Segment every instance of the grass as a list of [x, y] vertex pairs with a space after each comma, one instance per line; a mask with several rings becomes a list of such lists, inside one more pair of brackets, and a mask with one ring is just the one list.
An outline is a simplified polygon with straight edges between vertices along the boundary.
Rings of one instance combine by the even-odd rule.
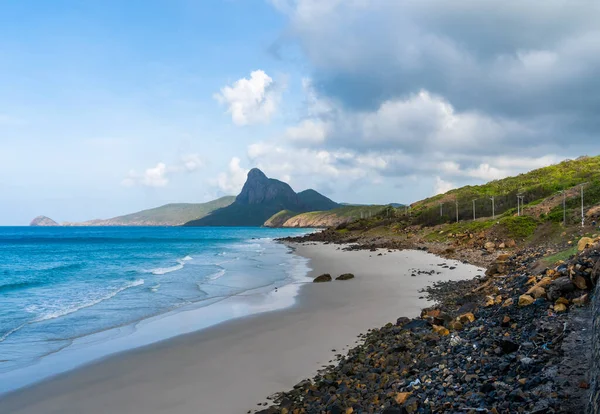
[[574, 246], [567, 249], [552, 255], [545, 257], [541, 260], [546, 266], [550, 266], [554, 265], [557, 261], [565, 261], [572, 256], [577, 253], [577, 246]]
[[524, 239], [534, 234], [540, 222], [533, 217], [529, 216], [511, 216], [500, 219], [500, 225], [505, 227], [508, 233], [509, 237], [517, 239]]

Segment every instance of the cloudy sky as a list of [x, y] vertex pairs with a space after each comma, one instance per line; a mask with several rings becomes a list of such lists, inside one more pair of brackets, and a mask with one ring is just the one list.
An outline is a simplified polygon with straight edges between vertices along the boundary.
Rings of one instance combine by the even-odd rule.
[[480, 183], [582, 155], [600, 155], [600, 3], [595, 0], [498, 1], [374, 0], [53, 0], [9, 0], [0, 3], [0, 225], [23, 225], [39, 214], [70, 221], [110, 217], [171, 202], [202, 202], [239, 191], [249, 168], [259, 167], [269, 176], [288, 181], [295, 190], [314, 188], [337, 201], [369, 203], [410, 202], [462, 185]]

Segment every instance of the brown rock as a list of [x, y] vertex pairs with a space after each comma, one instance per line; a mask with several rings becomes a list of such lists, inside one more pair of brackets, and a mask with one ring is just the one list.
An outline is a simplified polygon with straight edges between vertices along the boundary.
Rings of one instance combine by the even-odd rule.
[[578, 275], [573, 279], [573, 283], [577, 286], [578, 289], [585, 290], [587, 289], [587, 284], [586, 280], [582, 276]]
[[495, 300], [494, 296], [486, 296], [486, 301], [484, 305], [484, 306], [489, 307], [494, 305], [495, 304]]
[[448, 329], [442, 326], [437, 325], [433, 325], [433, 331], [438, 334], [442, 336], [446, 336], [450, 333]]
[[336, 280], [349, 280], [354, 278], [354, 274], [350, 273], [346, 273], [337, 277]]
[[501, 254], [496, 258], [496, 262], [505, 262], [509, 260], [509, 254]]
[[395, 399], [398, 404], [404, 404], [409, 397], [412, 393], [410, 392], [400, 392], [396, 394]]
[[582, 251], [586, 249], [587, 248], [592, 246], [594, 242], [593, 239], [592, 239], [588, 237], [584, 237], [580, 239], [577, 245], [577, 247], [578, 251]]
[[466, 324], [474, 321], [475, 319], [475, 317], [473, 313], [469, 312], [459, 316], [458, 319], [462, 324]]
[[495, 249], [495, 244], [492, 242], [487, 242], [484, 244], [484, 248], [489, 252], [493, 252]]
[[322, 274], [314, 279], [313, 282], [313, 283], [317, 283], [328, 282], [332, 281], [332, 278], [330, 274]]
[[512, 298], [508, 298], [502, 305], [502, 307], [506, 307], [511, 306], [514, 302]]
[[572, 303], [577, 306], [582, 306], [587, 303], [588, 299], [588, 295], [586, 294], [572, 300]]
[[567, 308], [563, 303], [559, 303], [555, 305], [554, 306], [554, 311], [558, 313], [559, 312], [563, 312], [567, 310]]
[[559, 297], [555, 302], [555, 304], [560, 304], [569, 305], [569, 300], [563, 297]]
[[459, 321], [453, 321], [449, 323], [449, 328], [456, 331], [459, 331], [463, 329], [463, 324]]
[[531, 305], [535, 300], [534, 299], [534, 298], [526, 294], [519, 296], [519, 298], [518, 305], [522, 307]]
[[530, 290], [526, 293], [532, 296], [536, 299], [541, 298], [546, 296], [546, 292], [544, 288], [540, 286], [535, 286], [530, 289], [528, 289]]
[[509, 240], [506, 244], [506, 245], [508, 248], [512, 248], [516, 247], [516, 243], [513, 239]]
[[500, 249], [504, 249], [506, 247], [505, 243], [500, 243], [498, 247]]

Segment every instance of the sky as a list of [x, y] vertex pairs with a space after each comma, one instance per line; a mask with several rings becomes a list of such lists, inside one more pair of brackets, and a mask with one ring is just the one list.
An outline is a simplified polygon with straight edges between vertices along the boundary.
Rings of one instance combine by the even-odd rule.
[[203, 202], [239, 192], [249, 169], [257, 166], [269, 176], [288, 182], [297, 192], [312, 187], [338, 202], [365, 203], [408, 203], [466, 184], [478, 184], [580, 156], [600, 154], [600, 3], [594, 0], [529, 2], [498, 0], [191, 0], [5, 0], [0, 2], [0, 225], [26, 225], [39, 214], [61, 221], [78, 221], [116, 216], [172, 202]]

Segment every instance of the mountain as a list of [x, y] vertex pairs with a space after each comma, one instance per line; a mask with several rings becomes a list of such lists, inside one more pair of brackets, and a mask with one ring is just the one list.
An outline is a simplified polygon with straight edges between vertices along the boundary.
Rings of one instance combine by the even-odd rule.
[[248, 172], [247, 180], [235, 201], [229, 206], [219, 209], [200, 219], [191, 221], [184, 225], [189, 226], [262, 226], [269, 218], [283, 210], [287, 210], [300, 213], [310, 211], [334, 208], [340, 206], [326, 197], [313, 190], [307, 190], [297, 194], [287, 183], [267, 177], [263, 172], [255, 168]]
[[339, 207], [339, 204], [324, 196], [316, 191], [312, 189], [308, 189], [301, 192], [297, 194], [301, 202], [302, 203], [311, 207], [311, 210], [324, 211], [334, 209]]
[[63, 226], [175, 226], [182, 225], [188, 221], [204, 217], [213, 211], [227, 206], [233, 203], [236, 198], [233, 196], [227, 196], [205, 203], [177, 203], [169, 204], [159, 207], [109, 219], [99, 219], [75, 223], [62, 223]]
[[59, 226], [59, 224], [53, 220], [45, 216], [39, 216], [35, 218], [30, 222], [30, 226], [48, 227], [53, 226]]
[[361, 218], [369, 218], [381, 213], [387, 207], [380, 205], [373, 205], [371, 206], [344, 206], [326, 211], [314, 211], [298, 214], [282, 211], [270, 218], [265, 222], [265, 226], [270, 227], [294, 227], [309, 228], [332, 227], [351, 222]]

